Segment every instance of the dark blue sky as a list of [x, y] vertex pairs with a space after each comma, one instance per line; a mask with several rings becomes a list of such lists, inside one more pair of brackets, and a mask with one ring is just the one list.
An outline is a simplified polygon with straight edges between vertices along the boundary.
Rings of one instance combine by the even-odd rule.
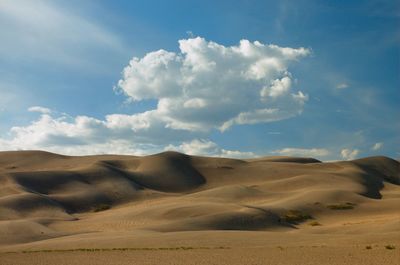
[[[25, 149], [41, 149], [70, 154], [103, 153], [130, 153], [145, 154], [170, 149], [196, 154], [233, 156], [286, 155], [313, 156], [322, 160], [347, 159], [372, 155], [400, 156], [400, 54], [399, 1], [83, 1], [5, 1], [0, 2], [0, 30], [2, 37], [0, 44], [0, 150]], [[170, 107], [167, 114], [156, 105], [166, 95], [154, 94], [148, 98], [146, 93], [130, 86], [118, 87], [118, 80], [125, 80], [122, 71], [133, 57], [143, 58], [146, 54], [163, 49], [183, 58], [178, 40], [200, 37], [207, 43], [216, 43], [224, 47], [239, 46], [240, 40], [258, 41], [264, 45], [272, 44], [293, 49], [306, 48], [309, 54], [284, 63], [285, 69], [276, 76], [267, 76], [262, 82], [268, 84], [287, 75], [291, 80], [290, 91], [273, 106], [279, 109], [291, 111], [289, 116], [279, 115], [271, 120], [265, 116], [243, 121], [232, 114], [256, 112], [262, 108], [273, 108], [244, 90], [243, 99], [249, 103], [240, 105], [241, 86], [221, 84], [236, 95], [228, 100], [240, 102], [218, 106], [211, 93], [200, 99], [207, 103], [209, 112], [191, 112]], [[307, 98], [303, 105], [294, 106], [288, 97], [300, 90]], [[186, 92], [173, 99], [167, 97], [174, 105], [200, 98], [191, 98]], [[113, 114], [124, 114], [124, 121], [118, 120], [118, 126], [105, 117]], [[220, 127], [227, 117], [233, 121], [232, 126], [223, 131]], [[225, 67], [218, 69], [224, 73], [230, 69]], [[150, 115], [142, 114], [152, 110], [158, 110]], [[198, 91], [195, 86], [191, 86], [189, 91]], [[201, 76], [211, 82], [211, 76]], [[209, 116], [198, 121], [200, 115]], [[133, 100], [137, 95], [144, 99]], [[261, 59], [269, 57], [267, 52]]]

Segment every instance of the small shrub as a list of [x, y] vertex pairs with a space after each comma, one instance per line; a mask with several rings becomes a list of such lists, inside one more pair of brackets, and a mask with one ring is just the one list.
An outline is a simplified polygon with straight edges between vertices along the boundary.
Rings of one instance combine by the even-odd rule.
[[327, 205], [327, 209], [328, 208], [332, 210], [346, 210], [353, 209], [356, 204], [348, 202], [344, 203], [336, 204]]
[[233, 169], [233, 167], [229, 166], [219, 166], [216, 168], [227, 169]]
[[385, 248], [391, 250], [395, 249], [395, 246], [393, 245], [386, 245]]
[[290, 210], [288, 211], [282, 215], [281, 214], [281, 219], [282, 219], [287, 222], [291, 223], [295, 223], [307, 220], [312, 218], [310, 215], [297, 210]]
[[96, 205], [93, 209], [93, 212], [98, 212], [107, 210], [111, 208], [111, 206], [107, 204], [98, 204], [100, 205]]
[[367, 247], [366, 245], [366, 249], [368, 249], [368, 250], [373, 248], [371, 247], [373, 246], [368, 245]]
[[313, 221], [308, 224], [311, 226], [321, 226], [321, 224], [320, 223], [316, 221]]

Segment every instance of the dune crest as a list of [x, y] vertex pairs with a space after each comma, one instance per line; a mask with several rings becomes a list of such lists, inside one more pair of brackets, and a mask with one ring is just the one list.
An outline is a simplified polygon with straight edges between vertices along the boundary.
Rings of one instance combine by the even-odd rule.
[[[326, 163], [311, 158], [269, 157], [245, 160], [191, 156], [175, 152], [167, 152], [143, 157], [110, 155], [88, 156], [65, 156], [39, 151], [19, 151], [15, 152], [0, 152], [0, 245], [4, 248], [59, 246], [67, 246], [80, 241], [81, 236], [93, 245], [100, 244], [99, 238], [114, 238], [122, 232], [134, 233], [138, 236], [147, 238], [157, 233], [164, 235], [179, 232], [208, 233], [222, 231], [248, 231], [286, 233], [293, 232], [311, 235], [317, 230], [319, 234], [337, 235], [347, 231], [361, 235], [372, 227], [384, 234], [396, 235], [399, 222], [397, 210], [400, 200], [400, 162], [386, 157], [372, 157], [350, 161], [342, 161]], [[354, 226], [345, 223], [356, 223], [359, 230], [352, 230]]]

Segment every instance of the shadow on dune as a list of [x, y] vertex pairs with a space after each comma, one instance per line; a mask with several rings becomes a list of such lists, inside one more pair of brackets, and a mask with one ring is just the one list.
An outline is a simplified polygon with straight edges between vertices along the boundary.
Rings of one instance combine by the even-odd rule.
[[[156, 199], [146, 207], [138, 208], [133, 204], [126, 207], [127, 214], [121, 216], [127, 223], [137, 219], [141, 228], [164, 232], [179, 231], [222, 230], [271, 230], [295, 228], [310, 218], [313, 213], [334, 214], [332, 210], [320, 205], [338, 204], [355, 200], [360, 204], [369, 198], [382, 199], [381, 189], [388, 183], [400, 186], [400, 162], [386, 157], [372, 157], [351, 161], [326, 163], [310, 158], [269, 157], [256, 159], [242, 160], [219, 158], [195, 157], [175, 152], [169, 152], [143, 157], [109, 155], [80, 157], [71, 157], [42, 152], [28, 151], [30, 152], [0, 152], [0, 221], [34, 219], [74, 220], [73, 214], [112, 210], [113, 206], [154, 199], [149, 194], [157, 194]], [[293, 222], [282, 220], [282, 213], [290, 213]], [[39, 237], [31, 236], [32, 242]]]
[[174, 152], [167, 152], [159, 154], [145, 157], [141, 159], [138, 167], [135, 172], [131, 172], [131, 178], [137, 183], [146, 188], [152, 189], [165, 192], [185, 192], [196, 188], [203, 184], [205, 184], [206, 180], [191, 164], [191, 157], [186, 155]]
[[380, 191], [384, 186], [385, 181], [396, 185], [400, 185], [400, 163], [395, 160], [385, 157], [372, 157], [354, 160], [351, 163], [359, 168], [362, 172], [360, 173], [361, 181], [365, 188], [365, 192], [361, 193], [361, 195], [371, 198], [376, 199], [381, 199], [382, 197]]

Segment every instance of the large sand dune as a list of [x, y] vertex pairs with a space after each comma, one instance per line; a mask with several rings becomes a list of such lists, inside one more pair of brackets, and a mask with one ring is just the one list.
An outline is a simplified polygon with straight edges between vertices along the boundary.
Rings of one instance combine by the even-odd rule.
[[[13, 152], [0, 152], [0, 252], [0, 264], [92, 264], [89, 260], [98, 259], [97, 264], [129, 264], [132, 259], [142, 264], [243, 264], [247, 257], [250, 264], [382, 264], [396, 264], [400, 259], [400, 162], [386, 157], [372, 157], [350, 161], [324, 163], [311, 158], [272, 157], [244, 160], [190, 156], [174, 152], [169, 152], [143, 157], [108, 155], [77, 157], [64, 156], [40, 151], [17, 151]], [[98, 249], [90, 254], [94, 256], [85, 263], [85, 250]], [[114, 254], [115, 260], [109, 261]]]

